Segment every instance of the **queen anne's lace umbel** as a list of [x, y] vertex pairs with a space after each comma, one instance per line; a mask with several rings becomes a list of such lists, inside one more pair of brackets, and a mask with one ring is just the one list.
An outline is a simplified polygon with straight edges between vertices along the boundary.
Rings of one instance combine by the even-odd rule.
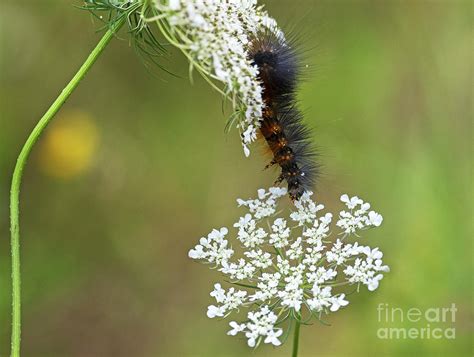
[[229, 282], [235, 286], [226, 290], [217, 282], [210, 294], [216, 302], [208, 307], [207, 315], [211, 318], [226, 317], [231, 313], [244, 307], [249, 309], [246, 320], [241, 322], [231, 321], [229, 335], [244, 334], [251, 348], [262, 342], [278, 346], [286, 324], [290, 319], [309, 320], [313, 317], [320, 320], [323, 314], [337, 311], [348, 304], [346, 293], [357, 289], [364, 284], [370, 292], [376, 290], [384, 273], [390, 270], [382, 261], [382, 252], [377, 248], [345, 242], [352, 235], [358, 236], [363, 230], [380, 226], [383, 220], [381, 215], [370, 209], [370, 205], [357, 197], [340, 196], [347, 209], [340, 212], [336, 225], [341, 231], [336, 239], [329, 239], [332, 213], [319, 213], [325, 208], [311, 199], [312, 193], [308, 192], [303, 195], [287, 218], [277, 216], [277, 205], [280, 198], [286, 194], [286, 189], [272, 187], [268, 191], [259, 190], [257, 199], [237, 200], [239, 206], [245, 207], [248, 212], [235, 223], [237, 243], [244, 247], [243, 258], [234, 258], [234, 251], [226, 238], [229, 233], [227, 228], [213, 231], [189, 252], [189, 257], [209, 264], [224, 274]]
[[257, 138], [257, 131], [262, 114], [263, 103], [262, 96], [262, 88], [258, 79], [258, 68], [249, 60], [248, 51], [251, 36], [270, 30], [281, 34], [274, 19], [270, 18], [261, 6], [257, 6], [257, 0], [155, 0], [155, 5], [159, 14], [158, 19], [163, 33], [167, 36], [169, 41], [183, 51], [190, 61], [191, 66], [196, 69], [206, 77], [210, 77], [224, 84], [223, 94], [232, 100], [235, 111], [233, 118], [237, 119], [237, 126], [240, 131], [246, 157], [250, 153], [248, 145]]

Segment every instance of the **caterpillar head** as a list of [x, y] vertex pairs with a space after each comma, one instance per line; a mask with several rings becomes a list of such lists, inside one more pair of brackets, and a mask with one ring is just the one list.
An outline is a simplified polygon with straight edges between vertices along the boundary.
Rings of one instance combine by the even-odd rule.
[[290, 198], [293, 202], [299, 200], [304, 193], [305, 191], [303, 187], [297, 182], [293, 184], [288, 183], [288, 193]]

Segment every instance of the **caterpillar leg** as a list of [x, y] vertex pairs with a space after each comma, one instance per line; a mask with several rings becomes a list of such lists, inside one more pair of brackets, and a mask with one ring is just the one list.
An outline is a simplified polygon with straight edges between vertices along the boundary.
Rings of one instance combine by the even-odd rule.
[[264, 171], [265, 170], [271, 167], [276, 164], [277, 164], [276, 160], [275, 159], [273, 160], [268, 164], [264, 167]]
[[280, 185], [281, 183], [285, 178], [283, 174], [280, 174], [274, 183], [275, 187], [276, 185]]

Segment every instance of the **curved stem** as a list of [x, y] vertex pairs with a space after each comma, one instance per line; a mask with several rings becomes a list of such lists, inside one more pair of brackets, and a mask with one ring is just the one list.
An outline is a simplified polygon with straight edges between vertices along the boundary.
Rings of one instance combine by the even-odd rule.
[[298, 319], [295, 319], [295, 329], [294, 331], [293, 342], [292, 357], [296, 357], [298, 356], [299, 342], [299, 337], [301, 322], [299, 319], [302, 317], [299, 314], [297, 315]]
[[20, 261], [19, 224], [19, 197], [22, 174], [27, 160], [32, 148], [48, 124], [71, 94], [102, 52], [114, 35], [124, 22], [125, 18], [121, 18], [114, 23], [103, 36], [86, 60], [77, 72], [36, 125], [22, 148], [17, 160], [12, 179], [10, 197], [10, 219], [11, 241], [12, 269], [12, 325], [11, 348], [11, 357], [17, 357], [20, 355], [21, 323], [21, 284]]

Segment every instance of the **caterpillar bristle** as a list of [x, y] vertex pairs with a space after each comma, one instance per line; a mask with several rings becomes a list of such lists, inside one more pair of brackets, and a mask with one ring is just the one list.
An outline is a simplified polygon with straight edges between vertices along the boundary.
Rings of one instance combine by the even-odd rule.
[[296, 92], [302, 71], [298, 53], [293, 45], [279, 33], [270, 30], [259, 34], [252, 39], [249, 52], [251, 60], [258, 67], [260, 80], [263, 88], [263, 98], [265, 106], [260, 124], [260, 132], [265, 140], [273, 156], [272, 160], [265, 168], [278, 164], [281, 168], [281, 172], [274, 184], [280, 184], [284, 179], [287, 183], [289, 196], [293, 200], [297, 200], [307, 191], [312, 189], [318, 174], [318, 165], [316, 161], [316, 154], [311, 144], [311, 131], [302, 123], [303, 115], [296, 107]]

